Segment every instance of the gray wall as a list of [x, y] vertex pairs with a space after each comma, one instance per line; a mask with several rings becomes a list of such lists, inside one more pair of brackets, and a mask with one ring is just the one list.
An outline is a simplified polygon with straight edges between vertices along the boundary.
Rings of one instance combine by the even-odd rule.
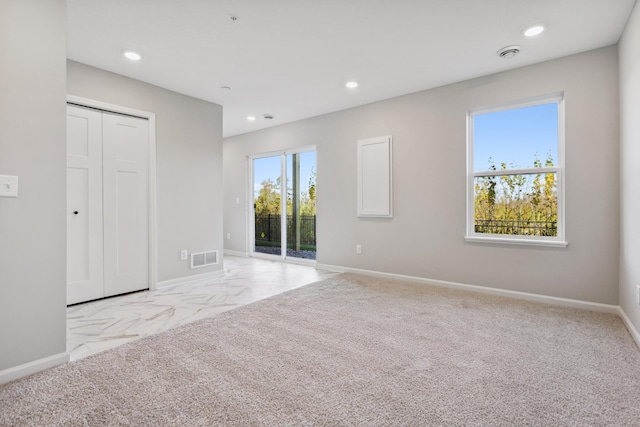
[[65, 5], [64, 0], [2, 0], [0, 7], [0, 174], [19, 176], [19, 198], [0, 198], [0, 370], [66, 352], [66, 177], [65, 58], [66, 54]]
[[619, 303], [637, 330], [640, 330], [640, 307], [637, 300], [636, 289], [640, 282], [640, 198], [637, 184], [639, 180], [640, 162], [640, 55], [640, 6], [636, 4], [619, 45], [620, 64], [621, 164], [620, 184], [621, 188], [621, 232]]
[[[594, 51], [438, 88], [230, 138], [224, 140], [225, 215], [224, 226], [233, 239], [225, 240], [227, 250], [248, 252], [246, 232], [247, 214], [247, 155], [312, 144], [317, 145], [318, 225], [318, 263], [394, 273], [609, 304], [618, 303], [619, 203], [618, 180], [619, 152], [617, 47], [613, 46]], [[469, 108], [506, 102], [564, 90], [566, 113], [566, 235], [570, 247], [564, 249], [465, 243], [466, 113]], [[394, 136], [394, 219], [358, 219], [356, 215], [356, 140], [389, 134]], [[355, 255], [355, 244], [363, 244], [363, 254]], [[245, 203], [236, 206], [235, 197], [240, 197]]]
[[74, 95], [145, 111], [156, 113], [157, 163], [157, 223], [158, 281], [164, 281], [222, 269], [222, 261], [218, 265], [193, 270], [189, 268], [189, 262], [180, 260], [180, 249], [187, 249], [190, 253], [217, 249], [221, 258], [223, 249], [222, 232], [222, 106], [183, 95], [132, 79], [68, 60], [68, 94]]

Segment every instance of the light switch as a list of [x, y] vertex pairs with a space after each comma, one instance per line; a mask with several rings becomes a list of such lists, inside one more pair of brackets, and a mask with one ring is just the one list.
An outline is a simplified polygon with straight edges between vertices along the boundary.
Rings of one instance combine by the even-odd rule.
[[18, 176], [0, 175], [0, 197], [18, 197]]

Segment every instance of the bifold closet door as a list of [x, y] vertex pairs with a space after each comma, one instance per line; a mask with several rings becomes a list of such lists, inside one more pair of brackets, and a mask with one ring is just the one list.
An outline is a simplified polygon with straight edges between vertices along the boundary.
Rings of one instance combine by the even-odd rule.
[[68, 106], [67, 111], [67, 281], [67, 303], [71, 304], [103, 297], [103, 212], [102, 179], [102, 113], [88, 109]]
[[68, 212], [67, 233], [67, 303], [72, 304], [149, 288], [148, 158], [149, 130], [148, 120], [72, 106], [67, 106], [67, 208]]
[[149, 267], [148, 212], [148, 151], [149, 129], [148, 120], [119, 115], [103, 113], [103, 183], [104, 205], [104, 285], [105, 297], [149, 288], [148, 271]]

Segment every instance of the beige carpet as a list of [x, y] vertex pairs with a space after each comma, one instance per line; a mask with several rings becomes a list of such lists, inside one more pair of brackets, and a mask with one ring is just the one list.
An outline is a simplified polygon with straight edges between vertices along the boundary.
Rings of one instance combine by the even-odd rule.
[[640, 425], [640, 353], [617, 316], [516, 301], [504, 298], [351, 275], [342, 275], [151, 337], [5, 385], [0, 388], [0, 425], [129, 425], [133, 426], [290, 425], [424, 426], [431, 425], [582, 425]]

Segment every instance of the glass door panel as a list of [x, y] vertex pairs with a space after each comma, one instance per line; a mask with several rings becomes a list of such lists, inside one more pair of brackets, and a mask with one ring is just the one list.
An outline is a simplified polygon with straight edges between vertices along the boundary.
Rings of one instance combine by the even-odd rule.
[[282, 229], [281, 225], [282, 219], [281, 214], [282, 208], [281, 197], [282, 155], [253, 159], [253, 186], [254, 208], [254, 241], [253, 252], [278, 256], [282, 256]]
[[286, 257], [316, 260], [316, 189], [315, 178], [316, 152], [307, 152], [288, 154], [286, 158], [287, 192], [287, 216], [286, 239], [287, 244]]

